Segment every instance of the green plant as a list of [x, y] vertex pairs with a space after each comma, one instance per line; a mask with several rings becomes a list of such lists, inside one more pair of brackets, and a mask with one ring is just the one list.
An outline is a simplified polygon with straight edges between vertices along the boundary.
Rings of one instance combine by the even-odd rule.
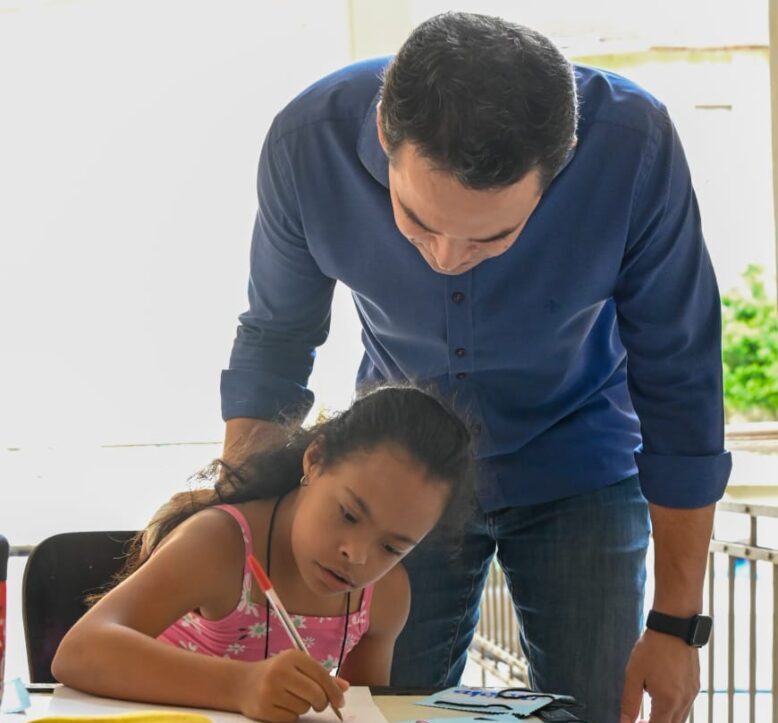
[[763, 278], [763, 268], [750, 264], [742, 275], [746, 283], [747, 291], [733, 290], [722, 297], [723, 353], [725, 408], [729, 421], [733, 416], [746, 420], [775, 419], [778, 415], [778, 317], [774, 301], [767, 295]]

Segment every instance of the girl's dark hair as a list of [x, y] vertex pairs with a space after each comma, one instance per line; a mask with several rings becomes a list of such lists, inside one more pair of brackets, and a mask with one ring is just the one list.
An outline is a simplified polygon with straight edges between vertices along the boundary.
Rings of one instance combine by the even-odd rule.
[[303, 473], [303, 454], [315, 439], [322, 469], [329, 469], [356, 452], [369, 451], [387, 443], [397, 445], [425, 469], [434, 482], [448, 485], [450, 492], [446, 508], [435, 532], [444, 539], [455, 540], [474, 505], [475, 466], [470, 432], [460, 417], [445, 403], [430, 393], [411, 387], [380, 387], [357, 399], [349, 409], [308, 428], [290, 425], [281, 439], [249, 456], [237, 467], [218, 460], [193, 477], [193, 481], [206, 486], [177, 494], [156, 513], [146, 529], [138, 535], [130, 546], [126, 563], [118, 578], [123, 579], [142, 564], [165, 536], [185, 520], [200, 510], [222, 503], [234, 504], [259, 499], [269, 499], [285, 495], [297, 486]]
[[452, 12], [434, 16], [414, 29], [386, 70], [383, 81], [380, 119], [389, 157], [406, 141], [440, 170], [454, 175], [464, 186], [474, 189], [491, 189], [512, 185], [534, 169], [538, 171], [544, 189], [563, 165], [575, 138], [577, 119], [576, 87], [572, 66], [548, 38], [529, 28], [485, 15]]

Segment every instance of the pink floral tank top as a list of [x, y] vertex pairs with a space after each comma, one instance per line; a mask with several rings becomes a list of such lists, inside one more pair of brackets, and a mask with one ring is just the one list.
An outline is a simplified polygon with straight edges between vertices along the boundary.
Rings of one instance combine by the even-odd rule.
[[[232, 516], [240, 526], [246, 551], [240, 600], [235, 610], [219, 620], [208, 620], [195, 611], [185, 615], [159, 635], [158, 639], [173, 646], [208, 655], [252, 662], [264, 659], [268, 625], [265, 604], [254, 602], [251, 597], [253, 579], [248, 564], [248, 555], [253, 549], [251, 529], [243, 513], [234, 506], [227, 504], [215, 506]], [[336, 668], [343, 649], [343, 661], [369, 627], [369, 610], [374, 586], [370, 585], [364, 588], [359, 610], [349, 615], [348, 626], [344, 616], [302, 616], [289, 612], [310, 653], [328, 670]], [[268, 657], [294, 647], [271, 607]]]

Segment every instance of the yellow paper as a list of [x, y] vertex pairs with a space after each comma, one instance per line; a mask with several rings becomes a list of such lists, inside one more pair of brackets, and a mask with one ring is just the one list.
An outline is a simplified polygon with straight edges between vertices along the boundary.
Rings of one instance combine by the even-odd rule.
[[77, 723], [85, 721], [92, 723], [212, 723], [211, 719], [201, 714], [176, 711], [162, 711], [150, 710], [115, 714], [102, 714], [42, 717], [34, 720], [29, 723]]

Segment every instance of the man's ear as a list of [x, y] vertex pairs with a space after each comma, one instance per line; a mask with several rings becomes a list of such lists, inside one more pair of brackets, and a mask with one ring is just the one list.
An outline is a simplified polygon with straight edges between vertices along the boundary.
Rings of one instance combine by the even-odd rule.
[[381, 101], [379, 101], [377, 105], [376, 114], [376, 122], [378, 139], [381, 146], [384, 151], [384, 153], [388, 155], [387, 146], [384, 135], [381, 122]]

